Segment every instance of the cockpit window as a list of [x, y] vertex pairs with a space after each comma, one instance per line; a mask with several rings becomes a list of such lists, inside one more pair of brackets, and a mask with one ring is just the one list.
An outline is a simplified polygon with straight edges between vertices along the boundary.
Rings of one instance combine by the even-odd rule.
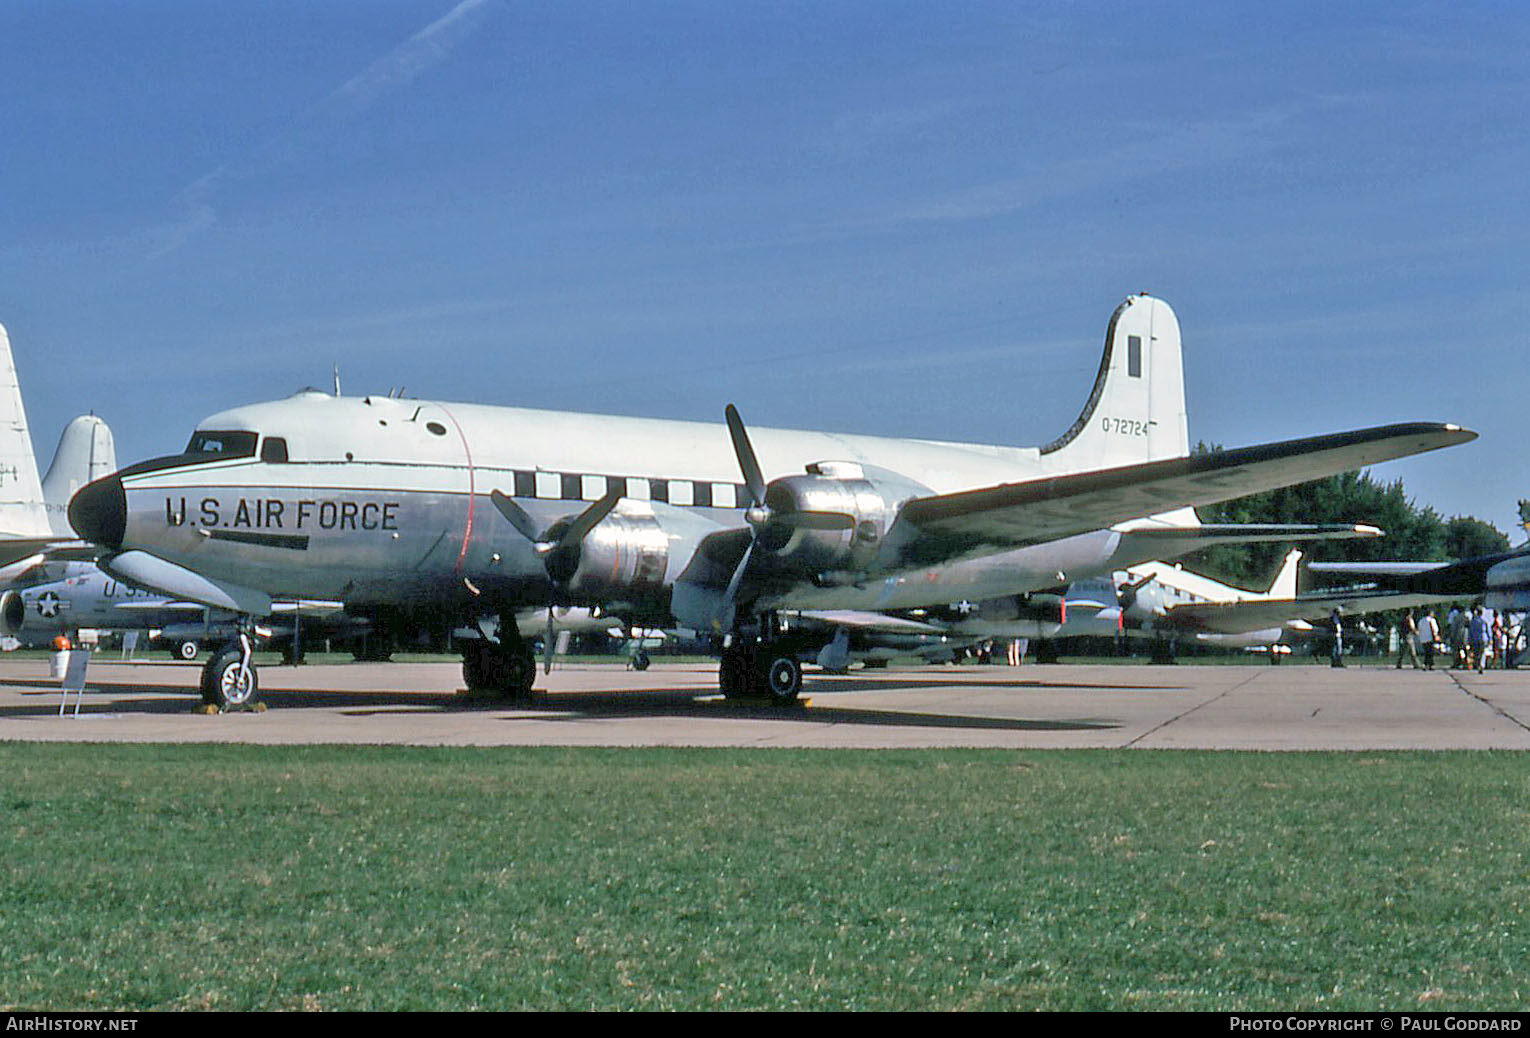
[[254, 457], [259, 434], [243, 431], [199, 431], [194, 432], [186, 449], [185, 454], [212, 454], [227, 458]]
[[268, 463], [287, 463], [289, 459], [287, 444], [285, 438], [268, 436], [261, 443], [261, 460]]

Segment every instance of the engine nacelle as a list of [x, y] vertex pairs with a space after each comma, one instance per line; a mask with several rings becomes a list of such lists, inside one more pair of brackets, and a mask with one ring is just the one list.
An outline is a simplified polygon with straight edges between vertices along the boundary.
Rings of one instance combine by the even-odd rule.
[[[604, 596], [614, 592], [639, 593], [657, 591], [664, 587], [670, 549], [670, 539], [655, 516], [624, 514], [612, 512], [588, 533], [577, 551], [547, 560], [550, 575], [576, 596]], [[556, 524], [550, 532], [550, 538], [556, 538], [560, 531]]]
[[11, 637], [19, 636], [24, 625], [26, 605], [21, 595], [13, 590], [6, 590], [0, 597], [0, 635]]
[[767, 485], [764, 503], [768, 517], [760, 530], [760, 546], [779, 561], [799, 570], [817, 573], [854, 572], [868, 568], [902, 505], [911, 498], [932, 494], [931, 490], [898, 474], [850, 462], [821, 462], [808, 466], [806, 475], [781, 477]]

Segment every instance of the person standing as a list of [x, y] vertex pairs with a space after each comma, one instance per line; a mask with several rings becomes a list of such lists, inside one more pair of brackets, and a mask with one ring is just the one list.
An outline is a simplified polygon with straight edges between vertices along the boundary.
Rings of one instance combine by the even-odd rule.
[[1418, 626], [1418, 637], [1424, 648], [1424, 669], [1432, 671], [1434, 666], [1435, 647], [1439, 639], [1439, 626], [1432, 613], [1426, 610]]
[[1452, 607], [1447, 619], [1447, 629], [1449, 634], [1452, 657], [1451, 668], [1458, 668], [1466, 665], [1466, 629], [1468, 625], [1468, 614], [1458, 607]]
[[1342, 612], [1341, 608], [1335, 607], [1331, 613], [1331, 621], [1333, 629], [1333, 641], [1331, 653], [1331, 668], [1341, 668], [1345, 666], [1343, 661]]
[[1421, 669], [1417, 651], [1418, 625], [1413, 614], [1413, 609], [1408, 609], [1404, 616], [1401, 633], [1401, 639], [1395, 668], [1401, 670], [1405, 655], [1410, 661], [1413, 669]]
[[1483, 673], [1486, 658], [1490, 649], [1490, 628], [1482, 607], [1476, 607], [1468, 624], [1467, 634], [1468, 666], [1476, 669], [1479, 674]]

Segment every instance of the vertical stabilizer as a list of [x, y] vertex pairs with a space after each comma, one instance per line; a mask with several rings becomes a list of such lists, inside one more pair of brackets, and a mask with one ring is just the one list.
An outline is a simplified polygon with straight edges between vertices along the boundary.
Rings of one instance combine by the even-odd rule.
[[42, 482], [42, 493], [49, 525], [53, 534], [71, 540], [75, 535], [68, 521], [67, 512], [69, 501], [81, 486], [115, 472], [117, 468], [113, 434], [106, 422], [95, 415], [82, 415], [73, 419], [66, 427], [60, 439], [51, 464]]
[[1145, 295], [1129, 296], [1113, 313], [1107, 333], [1103, 357], [1091, 396], [1078, 419], [1063, 436], [1041, 448], [1041, 458], [1050, 471], [1060, 474], [1115, 467], [1188, 456], [1189, 447], [1179, 325], [1173, 311], [1164, 301]]
[[1268, 597], [1272, 599], [1294, 599], [1297, 595], [1297, 575], [1299, 564], [1303, 554], [1299, 549], [1293, 549], [1286, 557], [1269, 590]]
[[40, 482], [8, 336], [4, 328], [0, 325], [0, 536], [44, 537], [49, 535], [49, 526], [45, 510]]

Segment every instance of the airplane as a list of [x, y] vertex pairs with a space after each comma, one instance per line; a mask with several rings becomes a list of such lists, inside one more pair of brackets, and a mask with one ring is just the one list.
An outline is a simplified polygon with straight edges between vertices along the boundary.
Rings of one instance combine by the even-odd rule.
[[1370, 585], [1336, 588], [1320, 588], [1298, 593], [1297, 581], [1302, 552], [1294, 548], [1286, 557], [1267, 591], [1247, 591], [1158, 560], [1120, 573], [1127, 631], [1168, 638], [1188, 637], [1200, 642], [1228, 646], [1275, 646], [1293, 636], [1311, 635], [1337, 609], [1346, 616], [1432, 605], [1459, 597], [1455, 594], [1419, 589], [1390, 589]]
[[1378, 587], [1393, 591], [1438, 595], [1440, 601], [1479, 599], [1486, 608], [1507, 612], [1530, 611], [1530, 543], [1513, 550], [1452, 561], [1339, 562], [1310, 564], [1311, 571], [1366, 579]]
[[[1217, 539], [1268, 539], [1272, 531], [1199, 525], [1192, 508], [1473, 440], [1477, 434], [1452, 424], [1406, 423], [1190, 456], [1178, 320], [1166, 302], [1136, 294], [1112, 314], [1094, 389], [1074, 426], [1042, 448], [1026, 448], [777, 429], [749, 430], [731, 403], [725, 410], [726, 438], [717, 425], [384, 397], [339, 397], [315, 390], [217, 413], [198, 424], [182, 454], [142, 462], [82, 488], [68, 509], [73, 529], [103, 550], [102, 569], [131, 583], [256, 617], [281, 597], [337, 599], [358, 615], [390, 609], [427, 625], [447, 619], [475, 624], [484, 637], [462, 649], [467, 688], [512, 696], [530, 695], [537, 663], [514, 618], [518, 607], [593, 604], [641, 626], [690, 628], [720, 637], [719, 683], [725, 695], [761, 695], [788, 705], [802, 689], [798, 644], [778, 620], [788, 610], [849, 609], [891, 611], [1044, 590], [1083, 576], [1192, 550]], [[246, 701], [258, 688], [246, 639], [214, 656], [204, 673], [204, 695]], [[496, 637], [478, 621], [498, 615]]]

